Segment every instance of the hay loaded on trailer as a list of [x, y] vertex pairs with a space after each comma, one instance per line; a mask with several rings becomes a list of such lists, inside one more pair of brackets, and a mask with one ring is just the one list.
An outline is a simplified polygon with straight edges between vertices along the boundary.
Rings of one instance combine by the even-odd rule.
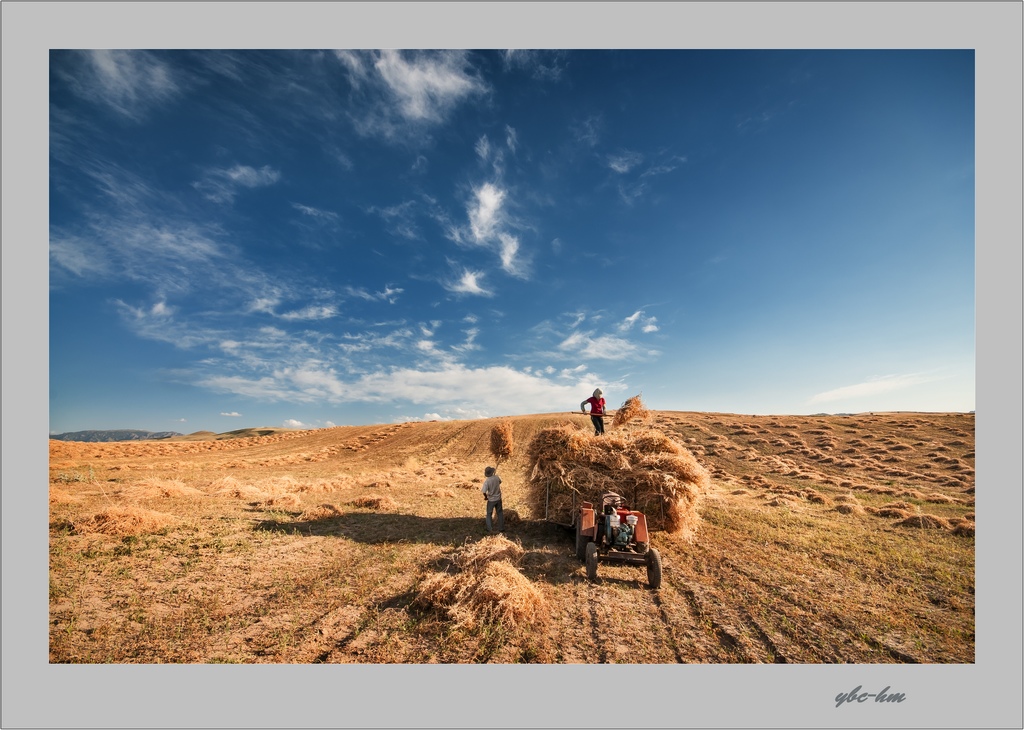
[[527, 503], [534, 515], [574, 531], [577, 555], [586, 562], [589, 578], [596, 578], [597, 563], [604, 560], [647, 565], [649, 582], [660, 585], [661, 555], [649, 545], [652, 530], [689, 537], [698, 524], [697, 504], [710, 485], [710, 475], [688, 450], [661, 431], [646, 427], [619, 430], [602, 436], [591, 435], [577, 424], [569, 423], [541, 430], [530, 444], [527, 489]]

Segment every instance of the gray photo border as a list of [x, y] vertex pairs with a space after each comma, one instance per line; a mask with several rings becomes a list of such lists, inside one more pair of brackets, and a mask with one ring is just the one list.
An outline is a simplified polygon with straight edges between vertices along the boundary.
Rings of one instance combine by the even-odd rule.
[[[637, 708], [630, 724], [640, 727], [1021, 727], [1021, 403], [1022, 5], [1016, 2], [798, 3], [316, 3], [241, 2], [179, 3], [8, 2], [2, 6], [3, 179], [2, 344], [3, 408], [2, 727], [577, 727], [627, 722], [630, 718], [599, 714], [606, 701]], [[977, 90], [976, 259], [977, 415], [977, 653], [973, 665], [712, 666], [79, 666], [49, 665], [48, 660], [47, 529], [48, 335], [48, 52], [50, 48], [342, 48], [975, 48]], [[906, 693], [903, 704], [835, 707], [833, 697], [858, 685]]]

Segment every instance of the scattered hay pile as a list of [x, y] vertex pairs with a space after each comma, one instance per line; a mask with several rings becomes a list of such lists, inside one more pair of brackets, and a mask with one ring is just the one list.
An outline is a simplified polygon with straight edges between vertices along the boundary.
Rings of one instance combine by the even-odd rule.
[[967, 520], [963, 520], [953, 526], [952, 531], [953, 535], [968, 537], [974, 537], [976, 528], [975, 522]]
[[697, 507], [699, 499], [710, 489], [710, 475], [689, 451], [660, 431], [648, 428], [600, 436], [591, 435], [572, 423], [541, 430], [530, 444], [526, 503], [534, 515], [568, 524], [581, 501], [589, 501], [599, 505], [602, 494], [612, 491], [622, 496], [630, 508], [644, 512], [650, 529], [691, 535], [698, 520]]
[[453, 498], [456, 496], [455, 492], [449, 489], [436, 489], [425, 492], [425, 496], [432, 497], [438, 497]]
[[309, 522], [335, 518], [345, 514], [340, 508], [333, 504], [325, 503], [305, 510], [298, 517], [299, 521]]
[[862, 515], [866, 513], [864, 507], [857, 503], [847, 502], [838, 503], [834, 510], [842, 514], [851, 514]]
[[490, 453], [499, 460], [507, 459], [514, 455], [515, 449], [512, 424], [508, 421], [503, 421], [492, 428], [490, 436]]
[[300, 507], [302, 503], [301, 499], [295, 494], [287, 493], [273, 496], [259, 502], [258, 506], [264, 508], [269, 508], [286, 509], [290, 508], [294, 509]]
[[805, 491], [804, 495], [807, 500], [813, 503], [820, 504], [828, 504], [828, 499], [824, 495], [817, 491], [812, 489], [809, 489]]
[[170, 515], [138, 507], [115, 508], [117, 507], [72, 522], [75, 532], [80, 534], [95, 533], [116, 536], [133, 536], [158, 533], [174, 524], [174, 518]]
[[502, 560], [518, 565], [525, 552], [519, 543], [511, 541], [501, 535], [495, 535], [466, 545], [458, 549], [452, 556], [452, 564], [462, 571], [472, 571], [480, 569], [490, 562]]
[[896, 524], [896, 526], [902, 527], [924, 529], [951, 529], [949, 522], [945, 519], [937, 516], [926, 514], [921, 514], [906, 518]]
[[649, 417], [649, 413], [642, 401], [640, 394], [629, 398], [624, 402], [616, 412], [613, 418], [612, 427], [615, 428], [633, 421], [646, 421]]
[[347, 503], [353, 506], [362, 507], [377, 510], [393, 510], [398, 508], [399, 504], [389, 496], [375, 495], [365, 495]]
[[266, 497], [266, 494], [261, 490], [251, 485], [243, 484], [233, 477], [228, 476], [220, 479], [212, 483], [210, 486], [212, 496], [223, 496], [250, 501], [257, 501]]
[[457, 624], [469, 627], [496, 623], [511, 629], [538, 619], [545, 603], [542, 594], [516, 567], [524, 553], [522, 547], [499, 534], [459, 548], [452, 556], [455, 573], [438, 573], [428, 577], [421, 583], [415, 603], [421, 607], [441, 610]]
[[50, 487], [49, 492], [49, 504], [64, 504], [76, 501], [76, 498], [66, 491], [58, 488]]
[[879, 517], [897, 519], [905, 519], [912, 514], [909, 510], [893, 507], [887, 507], [875, 508], [871, 507], [865, 508], [869, 513]]

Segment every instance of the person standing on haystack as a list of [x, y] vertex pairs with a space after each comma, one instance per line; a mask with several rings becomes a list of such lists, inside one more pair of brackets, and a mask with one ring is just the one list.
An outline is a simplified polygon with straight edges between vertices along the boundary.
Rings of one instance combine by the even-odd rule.
[[581, 402], [581, 411], [586, 412], [586, 405], [589, 403], [591, 407], [590, 412], [592, 422], [595, 429], [595, 435], [604, 435], [604, 429], [605, 401], [603, 397], [603, 392], [599, 387], [593, 392], [593, 396]]
[[493, 532], [492, 525], [492, 513], [497, 512], [498, 532], [504, 532], [504, 522], [501, 487], [501, 480], [494, 467], [488, 466], [485, 470], [485, 480], [481, 490], [487, 502], [486, 513], [486, 525], [489, 533]]

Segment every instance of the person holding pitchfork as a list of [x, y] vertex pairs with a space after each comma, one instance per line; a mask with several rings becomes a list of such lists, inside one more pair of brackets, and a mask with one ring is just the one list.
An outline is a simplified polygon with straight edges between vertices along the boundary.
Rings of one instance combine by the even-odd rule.
[[593, 425], [595, 429], [595, 435], [604, 435], [605, 400], [603, 397], [603, 392], [599, 387], [593, 391], [593, 396], [580, 403], [581, 411], [586, 412], [586, 405], [590, 403], [590, 414]]

